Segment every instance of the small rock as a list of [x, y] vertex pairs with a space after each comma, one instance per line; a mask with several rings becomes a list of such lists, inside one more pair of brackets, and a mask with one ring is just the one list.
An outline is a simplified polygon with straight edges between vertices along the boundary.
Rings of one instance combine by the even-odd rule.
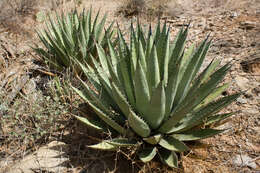
[[31, 173], [35, 172], [32, 170], [43, 170], [49, 172], [62, 172], [66, 169], [66, 165], [69, 160], [69, 159], [64, 156], [67, 149], [66, 144], [62, 142], [54, 141], [45, 146], [41, 147], [39, 150], [34, 153], [23, 158], [23, 159], [6, 170], [4, 171], [7, 173]]
[[231, 18], [234, 18], [238, 16], [238, 13], [236, 12], [232, 12], [230, 15]]
[[259, 86], [257, 87], [256, 87], [252, 89], [252, 93], [258, 96], [260, 96], [260, 86]]
[[24, 94], [28, 95], [34, 92], [35, 92], [36, 86], [36, 81], [35, 83], [34, 79], [30, 79], [25, 85], [22, 90]]
[[256, 169], [257, 165], [256, 164], [253, 160], [252, 158], [247, 155], [236, 155], [234, 159], [233, 160], [233, 164], [237, 166], [242, 166], [240, 167], [245, 166], [247, 166], [251, 168]]
[[[260, 127], [252, 127], [252, 128], [256, 135], [260, 135]], [[260, 147], [259, 150], [260, 152]], [[259, 145], [260, 145], [260, 144], [259, 143]]]
[[232, 129], [233, 125], [231, 124], [233, 123], [227, 122], [215, 128], [220, 129]]
[[248, 90], [249, 88], [249, 83], [248, 85], [249, 81], [248, 79], [244, 77], [239, 76], [235, 78], [235, 80], [237, 84], [241, 90]]
[[2, 114], [3, 116], [5, 112], [8, 111], [8, 107], [3, 103], [4, 104], [0, 104], [0, 117]]
[[[240, 63], [242, 67], [243, 71], [248, 72], [259, 75], [260, 73], [260, 58], [254, 58], [256, 59], [254, 59], [247, 61], [243, 61]], [[260, 53], [257, 55], [260, 57]]]
[[247, 103], [247, 100], [239, 97], [237, 100], [238, 103], [245, 104]]
[[233, 47], [233, 43], [229, 40], [222, 40], [220, 41], [216, 42], [212, 45], [214, 46], [221, 47]]
[[207, 20], [205, 18], [201, 18], [201, 20], [197, 23], [197, 27], [201, 28], [202, 30], [206, 28], [207, 24]]
[[242, 29], [251, 30], [255, 28], [256, 26], [256, 22], [248, 21], [242, 21], [244, 22], [240, 22], [240, 28]]
[[259, 110], [255, 109], [256, 108], [252, 108], [250, 109], [243, 109], [242, 112], [246, 114], [254, 115], [259, 114]]

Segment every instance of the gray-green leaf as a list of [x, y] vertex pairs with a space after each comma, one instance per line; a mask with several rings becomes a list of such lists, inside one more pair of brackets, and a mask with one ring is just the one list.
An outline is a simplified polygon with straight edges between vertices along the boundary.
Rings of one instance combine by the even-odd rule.
[[201, 129], [199, 130], [192, 130], [178, 134], [172, 134], [171, 136], [181, 141], [189, 141], [198, 140], [211, 137], [216, 135], [225, 131], [225, 130], [208, 129]]
[[156, 147], [152, 147], [154, 148], [146, 148], [142, 150], [139, 154], [139, 156], [140, 160], [144, 162], [148, 162], [152, 160], [155, 156], [157, 152], [157, 151]]
[[166, 149], [169, 150], [173, 151], [182, 152], [190, 150], [184, 143], [171, 136], [167, 136], [169, 137], [163, 138], [161, 139], [159, 143], [159, 145], [160, 145]]
[[177, 168], [178, 166], [178, 158], [177, 154], [173, 151], [166, 150], [164, 149], [165, 150], [160, 150], [159, 152], [161, 160], [166, 164], [171, 167], [173, 168]]

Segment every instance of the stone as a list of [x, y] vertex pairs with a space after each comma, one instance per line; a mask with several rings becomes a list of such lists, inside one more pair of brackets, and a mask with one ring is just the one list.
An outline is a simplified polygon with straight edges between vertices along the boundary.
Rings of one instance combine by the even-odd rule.
[[248, 85], [249, 81], [247, 78], [239, 76], [238, 75], [235, 79], [236, 82], [238, 86], [241, 90], [248, 90], [249, 88], [249, 83]]
[[227, 122], [217, 127], [215, 128], [217, 129], [221, 129], [219, 130], [224, 129], [232, 129], [233, 127], [232, 123], [231, 122]]
[[27, 95], [31, 94], [31, 93], [35, 92], [36, 88], [36, 83], [34, 79], [30, 79], [24, 86], [22, 89], [23, 93]]
[[242, 21], [244, 22], [240, 22], [240, 28], [242, 29], [251, 30], [255, 28], [256, 26], [256, 22], [248, 21]]
[[3, 102], [1, 105], [0, 103], [0, 116], [3, 116], [8, 110], [7, 104], [6, 106]]
[[253, 115], [259, 114], [260, 111], [259, 110], [254, 108], [249, 108], [251, 109], [243, 109], [242, 112], [246, 114]]
[[247, 61], [243, 61], [240, 63], [242, 67], [243, 71], [250, 73], [257, 74], [255, 75], [260, 75], [260, 54], [259, 52], [256, 56], [257, 58]]
[[36, 169], [37, 170], [51, 172], [65, 172], [63, 171], [67, 168], [66, 166], [69, 159], [65, 157], [67, 149], [66, 144], [62, 142], [57, 141], [53, 141], [47, 145], [42, 147], [38, 150], [32, 154], [26, 156], [20, 161], [5, 170], [5, 173], [34, 173]]
[[236, 12], [232, 12], [230, 15], [231, 19], [232, 18], [238, 17], [238, 13]]
[[207, 25], [207, 21], [205, 17], [204, 19], [203, 16], [196, 24], [195, 26], [201, 30], [204, 30], [205, 29]]
[[237, 99], [237, 101], [238, 103], [245, 104], [247, 103], [247, 100], [240, 97]]
[[256, 163], [255, 162], [252, 158], [247, 155], [236, 155], [233, 160], [233, 163], [234, 165], [242, 167], [243, 166], [247, 166], [251, 168], [256, 169], [257, 167]]

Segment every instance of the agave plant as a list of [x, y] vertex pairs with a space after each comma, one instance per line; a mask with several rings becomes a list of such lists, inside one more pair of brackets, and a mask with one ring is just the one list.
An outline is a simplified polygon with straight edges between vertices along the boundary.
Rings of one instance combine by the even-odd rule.
[[116, 150], [121, 147], [137, 147], [139, 158], [144, 162], [149, 162], [158, 154], [162, 161], [171, 167], [178, 167], [178, 157], [176, 153], [189, 150], [189, 147], [184, 143], [187, 141], [197, 140], [210, 137], [219, 134], [225, 130], [212, 129], [210, 125], [229, 117], [232, 113], [221, 114], [217, 113], [241, 95], [236, 94], [218, 98], [223, 91], [227, 89], [228, 84], [219, 85], [230, 68], [230, 63], [218, 68], [220, 60], [213, 60], [200, 74], [199, 72], [211, 42], [208, 37], [196, 48], [194, 44], [185, 51], [185, 41], [187, 37], [188, 27], [180, 30], [173, 43], [170, 42], [170, 32], [165, 23], [161, 29], [159, 22], [154, 33], [149, 26], [149, 32], [146, 37], [141, 26], [138, 23], [136, 29], [131, 25], [131, 40], [128, 45], [125, 41], [120, 30], [118, 29], [119, 46], [118, 51], [113, 47], [109, 38], [107, 40], [109, 48], [109, 54], [106, 54], [104, 49], [100, 45], [96, 45], [99, 57], [99, 63], [95, 58], [91, 58], [95, 67], [78, 63], [88, 78], [88, 84], [81, 80], [84, 87], [81, 89], [73, 88], [93, 109], [98, 117], [93, 118], [75, 117], [87, 125], [101, 131], [106, 131], [115, 132], [119, 135], [113, 139], [109, 138], [100, 143], [89, 146], [90, 148], [105, 150]]
[[100, 44], [102, 48], [107, 49], [107, 43], [105, 37], [112, 39], [113, 33], [113, 28], [112, 30], [113, 22], [107, 29], [104, 33], [104, 27], [106, 20], [106, 14], [99, 23], [98, 16], [99, 18], [99, 11], [92, 22], [92, 8], [88, 11], [83, 10], [80, 14], [75, 10], [75, 11], [66, 15], [63, 14], [61, 15], [56, 14], [56, 19], [49, 17], [49, 20], [46, 24], [46, 29], [37, 32], [39, 38], [41, 42], [44, 46], [44, 49], [36, 45], [34, 49], [38, 55], [48, 62], [50, 66], [59, 71], [69, 67], [73, 68], [74, 67], [75, 60], [88, 62], [90, 58], [89, 59], [89, 54], [92, 54], [94, 57], [97, 53], [95, 45], [96, 43]]

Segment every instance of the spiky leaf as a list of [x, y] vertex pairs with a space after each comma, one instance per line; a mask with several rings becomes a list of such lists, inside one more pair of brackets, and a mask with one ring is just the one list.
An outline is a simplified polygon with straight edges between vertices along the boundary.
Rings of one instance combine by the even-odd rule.
[[135, 87], [136, 107], [138, 111], [142, 114], [142, 117], [146, 120], [150, 119], [149, 118], [149, 115], [145, 114], [145, 113], [147, 110], [148, 104], [149, 106], [150, 96], [149, 89], [147, 80], [146, 75], [142, 66], [139, 60], [137, 63], [137, 69], [135, 73], [134, 81]]
[[235, 100], [241, 95], [239, 94], [235, 94], [233, 95], [224, 97], [214, 102], [212, 102], [205, 106], [201, 108], [201, 109], [185, 118], [185, 119], [181, 125], [175, 128], [172, 128], [170, 132], [168, 133], [184, 131], [190, 129], [195, 126], [200, 125], [198, 124], [203, 124], [203, 120], [215, 113], [216, 113], [224, 107], [228, 105]]
[[215, 123], [220, 122], [220, 121], [225, 119], [235, 114], [233, 113], [227, 113], [225, 114], [221, 114], [213, 116], [207, 118], [205, 123], [203, 124], [208, 125]]
[[160, 134], [156, 134], [158, 135], [151, 136], [147, 138], [143, 138], [143, 140], [150, 144], [156, 145], [155, 144], [159, 143], [160, 139], [161, 141], [162, 135]]
[[178, 167], [178, 158], [177, 154], [173, 151], [165, 150], [160, 150], [159, 153], [160, 157], [162, 161], [163, 162], [169, 166], [169, 167], [176, 168]]
[[[147, 119], [145, 119], [148, 123], [152, 129], [155, 129], [159, 127], [164, 118], [165, 112], [165, 95], [164, 84], [161, 82], [157, 88], [155, 90], [151, 98], [150, 105], [149, 103], [148, 109], [146, 113], [150, 117]], [[146, 116], [145, 118], [147, 118]]]
[[162, 138], [159, 143], [159, 145], [160, 145], [166, 149], [168, 150], [180, 152], [186, 151], [190, 150], [184, 143], [171, 136], [163, 138]]
[[142, 150], [139, 154], [139, 156], [140, 160], [144, 162], [148, 162], [152, 160], [155, 156], [157, 152], [157, 151], [156, 147], [152, 147], [150, 148], [146, 148]]
[[66, 68], [72, 68], [74, 73], [80, 74], [81, 72], [79, 68], [75, 64], [75, 60], [78, 60], [80, 62], [85, 61], [89, 61], [90, 54], [96, 57], [97, 51], [95, 48], [95, 43], [97, 42], [105, 49], [107, 48], [107, 44], [105, 42], [101, 42], [105, 37], [112, 40], [112, 35], [110, 34], [114, 31], [110, 28], [107, 32], [103, 33], [105, 21], [106, 21], [106, 14], [101, 20], [101, 22], [98, 22], [98, 12], [92, 25], [91, 15], [92, 11], [91, 9], [86, 12], [84, 11], [79, 14], [76, 10], [65, 15], [63, 12], [60, 16], [56, 12], [56, 19], [49, 16], [48, 21], [45, 26], [47, 27], [42, 32], [38, 31], [38, 36], [40, 40], [44, 45], [44, 49], [41, 48], [39, 52], [39, 48], [38, 44], [34, 49], [38, 55], [39, 55], [50, 64], [52, 68], [55, 68], [55, 70], [62, 70]]
[[100, 142], [100, 143], [88, 146], [89, 148], [103, 150], [117, 150], [118, 148], [118, 146], [110, 144], [106, 141], [104, 141]]
[[126, 129], [125, 129], [115, 121], [111, 118], [112, 117], [106, 114], [92, 103], [91, 102], [89, 99], [85, 97], [84, 93], [76, 88], [73, 87], [74, 91], [78, 93], [83, 99], [84, 97], [86, 102], [87, 100], [87, 102], [93, 109], [99, 117], [101, 119], [105, 122], [111, 127], [113, 128], [121, 134], [126, 134]]
[[173, 137], [181, 141], [189, 141], [198, 140], [211, 137], [216, 135], [225, 131], [225, 130], [206, 129], [201, 129], [199, 130], [193, 130], [185, 132], [179, 134], [175, 134], [171, 135]]
[[90, 120], [84, 117], [75, 116], [75, 118], [76, 118], [80, 121], [87, 125], [88, 126], [100, 131], [104, 131], [108, 130], [103, 126], [103, 124], [99, 122], [94, 120]]
[[137, 141], [133, 140], [129, 140], [128, 138], [113, 138], [115, 139], [107, 140], [106, 142], [113, 145], [120, 147], [125, 147], [136, 146], [138, 145]]
[[130, 126], [136, 133], [142, 137], [148, 137], [150, 135], [151, 131], [150, 127], [149, 126], [142, 118], [138, 116], [131, 110], [130, 109], [128, 117], [128, 121]]

